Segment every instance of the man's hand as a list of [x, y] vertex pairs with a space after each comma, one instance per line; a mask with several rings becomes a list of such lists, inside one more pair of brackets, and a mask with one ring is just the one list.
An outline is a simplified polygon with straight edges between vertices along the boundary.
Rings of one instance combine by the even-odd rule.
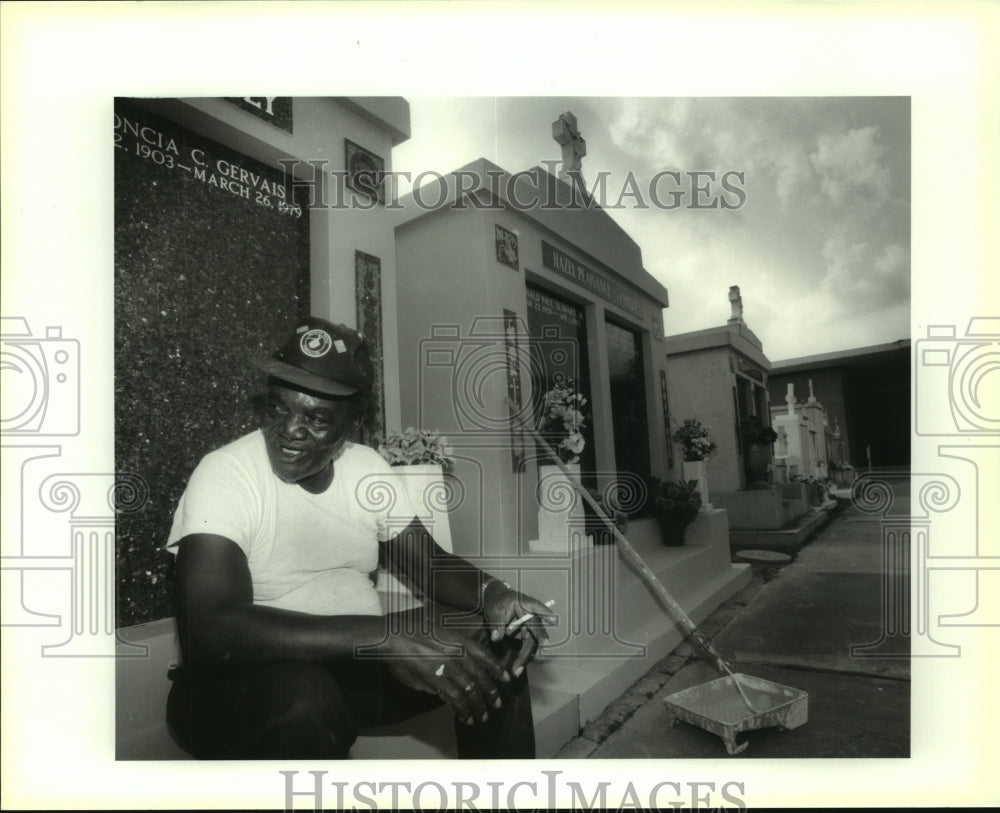
[[519, 676], [538, 651], [539, 646], [549, 641], [543, 622], [555, 623], [557, 617], [545, 604], [538, 600], [507, 587], [503, 582], [494, 581], [487, 585], [484, 595], [483, 615], [491, 632], [491, 640], [498, 641], [507, 635], [507, 627], [525, 615], [532, 614], [530, 618], [510, 633], [521, 640], [520, 648], [510, 667], [515, 677]]
[[453, 707], [458, 718], [469, 725], [488, 719], [489, 710], [501, 707], [501, 697], [496, 683], [511, 681], [510, 675], [487, 647], [463, 634], [460, 628], [443, 626], [444, 610], [437, 604], [418, 611], [424, 615], [401, 614], [400, 618], [419, 619], [422, 623], [418, 630], [404, 624], [401, 629], [390, 630], [388, 667], [396, 679], [405, 686], [436, 695]]

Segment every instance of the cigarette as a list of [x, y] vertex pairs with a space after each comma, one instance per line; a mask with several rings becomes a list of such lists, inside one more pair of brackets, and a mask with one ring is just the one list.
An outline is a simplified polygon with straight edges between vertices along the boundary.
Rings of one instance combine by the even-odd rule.
[[[509, 635], [529, 620], [537, 615], [534, 613], [526, 613], [509, 624], [506, 629], [506, 635]], [[550, 608], [554, 606], [556, 600], [552, 599], [545, 602], [545, 606]]]

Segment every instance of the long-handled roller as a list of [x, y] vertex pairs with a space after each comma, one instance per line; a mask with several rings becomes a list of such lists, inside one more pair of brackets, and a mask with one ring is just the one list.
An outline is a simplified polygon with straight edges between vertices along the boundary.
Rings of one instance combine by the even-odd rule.
[[600, 505], [576, 479], [568, 468], [544, 439], [535, 429], [525, 426], [527, 430], [563, 472], [572, 486], [594, 511], [607, 525], [613, 534], [619, 549], [628, 563], [634, 567], [640, 576], [668, 608], [684, 629], [687, 635], [691, 637], [713, 658], [720, 671], [730, 677], [748, 708], [756, 713], [756, 709], [735, 677], [730, 667], [708, 640], [701, 634], [691, 619], [620, 531], [613, 520], [608, 516]]
[[[691, 619], [619, 530], [612, 519], [574, 476], [549, 445], [534, 428], [525, 424], [524, 428], [557, 464], [580, 496], [608, 526], [622, 555], [681, 625], [688, 636], [694, 639], [713, 659], [723, 678], [676, 693], [665, 700], [674, 722], [680, 719], [715, 733], [722, 738], [729, 754], [741, 753], [747, 746], [747, 742], [737, 746], [735, 739], [736, 732], [774, 726], [789, 729], [798, 727], [807, 721], [807, 695], [799, 690], [745, 675], [737, 676], [713, 646], [700, 632]], [[729, 684], [735, 688], [750, 714], [732, 709], [727, 699]], [[752, 702], [744, 687], [752, 689], [760, 707]], [[519, 410], [507, 399], [514, 414]]]

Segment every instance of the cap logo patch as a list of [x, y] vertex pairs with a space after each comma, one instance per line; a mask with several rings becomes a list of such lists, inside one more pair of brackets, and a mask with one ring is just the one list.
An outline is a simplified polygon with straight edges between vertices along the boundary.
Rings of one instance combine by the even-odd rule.
[[330, 335], [324, 330], [316, 328], [308, 331], [302, 335], [299, 342], [301, 351], [307, 356], [315, 358], [322, 357], [328, 353], [332, 345], [332, 340]]

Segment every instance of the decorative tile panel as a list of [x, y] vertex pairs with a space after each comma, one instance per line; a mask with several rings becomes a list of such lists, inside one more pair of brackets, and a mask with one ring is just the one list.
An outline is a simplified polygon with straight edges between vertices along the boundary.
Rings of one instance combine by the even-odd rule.
[[377, 199], [379, 203], [384, 203], [384, 174], [385, 162], [383, 158], [345, 138], [345, 151], [346, 183], [348, 187], [372, 200]]
[[666, 372], [660, 368], [659, 373], [664, 424], [666, 439], [667, 462], [669, 467], [673, 469], [674, 463], [672, 433], [669, 409], [668, 393]]
[[362, 442], [375, 448], [385, 432], [384, 375], [384, 357], [382, 321], [381, 263], [379, 258], [356, 250], [355, 257], [357, 328], [365, 337], [369, 345], [374, 373], [370, 403], [361, 428]]
[[496, 223], [495, 228], [495, 251], [497, 261], [506, 264], [515, 270], [519, 270], [518, 241], [517, 235]]

